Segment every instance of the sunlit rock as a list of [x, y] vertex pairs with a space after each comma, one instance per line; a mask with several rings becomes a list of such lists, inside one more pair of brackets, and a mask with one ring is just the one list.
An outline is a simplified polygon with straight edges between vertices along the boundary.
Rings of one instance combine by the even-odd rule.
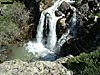
[[6, 61], [0, 58], [0, 63], [2, 63]]
[[97, 22], [98, 16], [94, 16], [94, 22]]
[[71, 17], [69, 17], [71, 14], [69, 11], [66, 16], [66, 20], [69, 20], [67, 19]]
[[57, 16], [61, 16], [62, 15], [57, 9], [55, 12], [56, 17]]
[[24, 43], [20, 43], [19, 42], [18, 47], [23, 47], [24, 45]]
[[66, 11], [70, 9], [70, 5], [64, 1], [64, 3], [63, 1], [61, 5], [60, 6], [60, 10], [65, 14], [68, 12]]
[[66, 21], [65, 23], [66, 19], [67, 18], [61, 18], [58, 20], [58, 24], [56, 25], [58, 25], [58, 29], [64, 29], [68, 26], [66, 26]]
[[6, 50], [8, 51], [4, 51], [4, 54], [9, 54], [13, 51], [10, 49]]

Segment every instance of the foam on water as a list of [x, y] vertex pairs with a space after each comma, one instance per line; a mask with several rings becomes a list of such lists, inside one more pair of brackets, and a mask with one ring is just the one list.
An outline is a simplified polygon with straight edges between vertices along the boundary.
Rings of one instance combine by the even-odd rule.
[[[61, 4], [63, 1], [67, 2], [68, 3], [72, 3], [75, 1], [66, 0], [59, 0], [53, 3], [55, 4], [53, 5], [42, 12], [41, 15], [37, 29], [36, 41], [30, 41], [27, 43], [27, 47], [26, 48], [28, 51], [33, 53], [33, 55], [34, 55], [38, 58], [40, 57], [44, 60], [50, 60], [52, 61], [56, 59], [56, 53], [54, 52], [57, 52], [57, 48], [54, 47], [57, 47], [56, 43], [57, 43], [56, 28], [56, 24], [58, 19], [63, 18], [61, 17], [65, 15], [63, 13], [62, 16], [59, 17], [55, 16], [55, 10], [57, 10], [57, 9]], [[73, 24], [76, 22], [76, 16], [74, 13], [73, 17], [75, 18], [71, 18], [74, 20], [71, 20], [73, 25], [69, 27], [71, 28], [68, 29], [68, 32], [64, 33], [60, 39], [59, 38], [58, 42], [60, 45], [61, 46], [67, 41], [65, 40], [64, 42], [64, 40], [66, 37], [66, 35], [67, 37], [72, 29], [73, 34], [75, 31], [73, 27], [73, 26], [77, 24]], [[43, 43], [44, 38], [43, 40], [43, 36], [44, 24], [45, 16], [47, 13], [46, 20], [46, 30], [47, 28], [47, 22], [49, 25], [49, 33], [47, 37], [47, 41], [46, 39], [47, 43], [45, 43], [47, 44]]]

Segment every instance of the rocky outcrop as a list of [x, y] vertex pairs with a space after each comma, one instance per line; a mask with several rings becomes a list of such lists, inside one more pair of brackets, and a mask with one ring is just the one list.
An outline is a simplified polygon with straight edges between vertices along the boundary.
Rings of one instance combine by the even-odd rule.
[[0, 64], [0, 74], [3, 75], [12, 75], [16, 74], [21, 75], [31, 75], [35, 74], [38, 75], [42, 74], [51, 75], [61, 75], [59, 74], [68, 75], [73, 75], [73, 72], [69, 70], [62, 65], [62, 63], [66, 63], [68, 59], [74, 57], [71, 55], [68, 56], [63, 58], [58, 59], [54, 62], [46, 61], [38, 61], [29, 63], [21, 61], [22, 60], [17, 59], [9, 61], [3, 62], [5, 63]]
[[[64, 1], [63, 1], [60, 6], [58, 11], [56, 12], [60, 11], [58, 12], [62, 12], [65, 16], [61, 17], [63, 18], [58, 19], [57, 24], [57, 28], [56, 28], [58, 40], [62, 35], [63, 34], [66, 32], [67, 32], [67, 28], [68, 28], [67, 22], [70, 20], [73, 15], [73, 13], [77, 12], [76, 11], [76, 8], [73, 6], [72, 6], [66, 2]], [[67, 38], [66, 37], [66, 39], [67, 39]]]
[[20, 43], [19, 42], [18, 47], [23, 47], [24, 45], [24, 43]]
[[55, 12], [56, 17], [57, 16], [61, 16], [63, 14], [57, 10]]
[[64, 1], [65, 2], [62, 2], [61, 6], [60, 4], [60, 9], [64, 14], [68, 14], [66, 13], [71, 12], [72, 15], [76, 10], [76, 8], [70, 5]]
[[[77, 20], [77, 24], [76, 22], [77, 28], [77, 38], [71, 40], [69, 44], [67, 42], [63, 45], [62, 50], [62, 52], [66, 52], [65, 53], [64, 55], [66, 56], [68, 54], [77, 55], [83, 52], [86, 52], [87, 53], [92, 51], [96, 49], [97, 47], [95, 46], [100, 46], [100, 45], [97, 41], [97, 39], [94, 39], [99, 35], [100, 29], [99, 24], [100, 24], [99, 20], [100, 20], [99, 16], [100, 12], [100, 5], [99, 7], [100, 2], [98, 2], [100, 1], [96, 2], [92, 0], [87, 0], [89, 1], [83, 0], [77, 0], [75, 4], [76, 5], [72, 5], [76, 7], [77, 7], [77, 18], [76, 16]], [[80, 5], [78, 6], [79, 3], [77, 2], [80, 2]], [[100, 38], [98, 38], [98, 42], [100, 39]], [[92, 37], [94, 38], [91, 38]]]
[[57, 22], [57, 30], [56, 28], [58, 37], [59, 39], [63, 33], [66, 32], [67, 26], [65, 20], [66, 22], [66, 18], [60, 18]]
[[52, 6], [53, 5], [52, 0], [46, 0], [43, 2], [42, 0], [40, 3], [40, 12], [41, 12], [47, 8]]

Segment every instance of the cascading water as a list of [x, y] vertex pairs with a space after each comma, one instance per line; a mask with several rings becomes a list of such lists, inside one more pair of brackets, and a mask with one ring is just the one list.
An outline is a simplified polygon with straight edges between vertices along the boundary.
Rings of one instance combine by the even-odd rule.
[[[75, 12], [69, 22], [73, 23], [71, 25], [70, 27], [69, 25], [68, 32], [64, 33], [58, 41], [57, 43], [56, 29], [56, 26], [57, 20], [63, 17], [65, 15], [63, 14], [59, 17], [55, 16], [55, 10], [57, 10], [57, 9], [61, 4], [63, 1], [67, 2], [68, 3], [72, 3], [75, 1], [66, 0], [59, 0], [55, 2], [54, 1], [54, 5], [48, 8], [41, 13], [41, 15], [39, 23], [37, 29], [36, 41], [31, 41], [27, 43], [27, 45], [26, 49], [28, 49], [30, 53], [31, 51], [35, 57], [38, 58], [40, 57], [44, 60], [48, 60], [53, 61], [55, 60], [57, 55], [59, 53], [58, 46], [60, 50], [60, 48], [66, 41], [70, 39], [71, 38], [66, 39], [67, 36], [69, 35], [70, 31], [74, 34], [76, 33], [75, 30], [75, 28], [74, 28], [76, 25], [76, 14]], [[45, 21], [44, 23], [45, 17], [46, 14], [46, 30], [47, 28], [47, 24], [49, 24], [49, 30], [48, 37], [47, 35], [47, 31], [46, 33], [47, 39], [46, 41], [45, 39], [46, 43], [44, 43], [43, 34], [44, 27]], [[58, 43], [60, 45], [55, 44]], [[57, 52], [58, 50], [58, 53]]]

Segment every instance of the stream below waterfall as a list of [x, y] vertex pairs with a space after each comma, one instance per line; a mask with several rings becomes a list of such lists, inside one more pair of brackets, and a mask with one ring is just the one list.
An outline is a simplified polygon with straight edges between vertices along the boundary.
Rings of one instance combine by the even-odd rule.
[[[73, 14], [69, 21], [65, 24], [69, 25], [66, 33], [65, 33], [60, 37], [62, 38], [57, 39], [56, 28], [57, 20], [65, 16], [62, 12], [62, 15], [58, 17], [56, 16], [55, 15], [55, 10], [58, 10], [59, 8], [59, 7], [63, 1], [64, 1], [70, 4], [71, 3], [75, 2], [71, 0], [72, 1], [68, 0], [59, 0], [53, 3], [55, 4], [53, 5], [42, 12], [41, 15], [37, 29], [37, 33], [36, 37], [34, 41], [30, 41], [27, 43], [25, 43], [23, 47], [17, 47], [17, 44], [11, 46], [8, 48], [12, 50], [12, 53], [10, 54], [8, 59], [6, 60], [11, 60], [19, 58], [20, 59], [24, 61], [28, 61], [32, 60], [30, 61], [39, 60], [46, 60], [53, 61], [60, 57], [60, 49], [63, 45], [63, 44], [71, 38], [68, 37], [71, 31], [72, 34], [73, 32], [73, 37], [77, 36], [75, 35], [76, 33], [76, 12], [74, 13]], [[46, 29], [45, 35], [43, 35], [44, 28], [44, 24], [46, 25], [45, 29]], [[46, 17], [46, 22], [44, 22], [44, 21]], [[47, 28], [47, 25], [49, 25], [49, 28]], [[46, 39], [43, 38], [46, 37]], [[46, 32], [49, 31], [48, 33]], [[68, 38], [66, 39], [67, 36]]]

